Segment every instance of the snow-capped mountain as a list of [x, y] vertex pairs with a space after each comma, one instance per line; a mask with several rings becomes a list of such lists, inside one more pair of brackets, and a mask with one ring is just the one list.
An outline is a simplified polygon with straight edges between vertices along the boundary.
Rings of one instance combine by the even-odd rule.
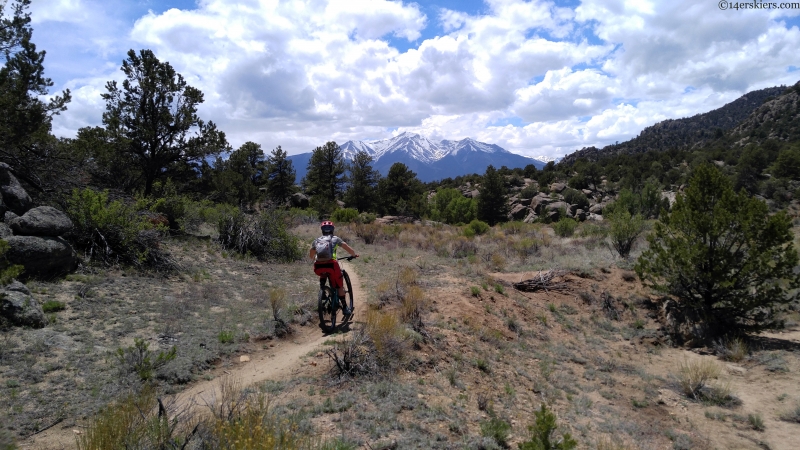
[[534, 159], [544, 162], [544, 163], [553, 162], [556, 164], [560, 162], [563, 158], [564, 157], [554, 157], [543, 155], [538, 156], [534, 157]]
[[[512, 168], [519, 167], [523, 168], [530, 163], [540, 169], [546, 164], [542, 161], [514, 154], [497, 145], [484, 143], [468, 138], [457, 141], [447, 140], [436, 142], [418, 134], [405, 132], [389, 139], [370, 141], [348, 141], [339, 146], [346, 160], [352, 160], [357, 152], [364, 151], [373, 157], [373, 167], [385, 175], [394, 163], [401, 162], [415, 172], [420, 180], [427, 181], [475, 173], [483, 173], [490, 164], [498, 168], [505, 166]], [[294, 162], [298, 183], [305, 174], [307, 165], [311, 153], [289, 156]]]

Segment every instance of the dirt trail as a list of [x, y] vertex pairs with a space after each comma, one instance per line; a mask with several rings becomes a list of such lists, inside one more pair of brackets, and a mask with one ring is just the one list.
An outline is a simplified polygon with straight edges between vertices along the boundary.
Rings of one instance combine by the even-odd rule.
[[[317, 326], [295, 327], [295, 333], [286, 340], [276, 342], [273, 347], [247, 354], [233, 356], [233, 366], [215, 369], [212, 373], [216, 376], [210, 380], [193, 383], [185, 390], [177, 395], [175, 410], [181, 410], [187, 407], [204, 409], [220, 395], [220, 380], [225, 376], [237, 382], [243, 387], [268, 380], [283, 380], [296, 376], [304, 365], [301, 358], [322, 346], [324, 342], [332, 337], [323, 334]], [[78, 427], [65, 427], [57, 425], [52, 428], [19, 443], [19, 449], [62, 449], [75, 448], [76, 431], [83, 429]], [[351, 322], [363, 321], [367, 309], [361, 290], [361, 282], [351, 265], [342, 262], [342, 266], [350, 277], [354, 292], [355, 315]], [[242, 355], [251, 358], [246, 362], [239, 362]], [[311, 323], [317, 324], [316, 314]]]

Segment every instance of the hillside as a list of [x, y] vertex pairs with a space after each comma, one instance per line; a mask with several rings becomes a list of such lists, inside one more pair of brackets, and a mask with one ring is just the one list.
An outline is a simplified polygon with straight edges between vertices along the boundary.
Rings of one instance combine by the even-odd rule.
[[[654, 299], [635, 279], [626, 260], [618, 260], [589, 232], [559, 239], [547, 225], [510, 223], [467, 242], [456, 227], [415, 225], [349, 226], [336, 230], [363, 255], [347, 268], [357, 276], [357, 322], [326, 338], [319, 330], [314, 313], [316, 282], [307, 263], [277, 264], [230, 256], [214, 242], [191, 236], [166, 242], [184, 270], [171, 278], [154, 278], [134, 271], [100, 270], [74, 275], [63, 281], [30, 283], [37, 300], [59, 300], [67, 309], [52, 314], [48, 328], [4, 333], [0, 348], [0, 393], [5, 400], [6, 426], [21, 438], [21, 449], [72, 448], [98, 408], [138, 386], [136, 378], [114, 354], [117, 349], [132, 346], [134, 337], [143, 339], [154, 352], [177, 346], [178, 358], [157, 371], [157, 385], [168, 411], [181, 411], [181, 436], [188, 434], [192, 417], [223, 413], [239, 389], [248, 388], [250, 398], [260, 392], [268, 396], [272, 417], [295, 424], [293, 430], [338, 442], [341, 449], [435, 448], [444, 449], [514, 448], [529, 437], [527, 428], [542, 403], [556, 412], [559, 432], [569, 431], [582, 448], [699, 448], [792, 449], [798, 425], [778, 419], [800, 403], [795, 387], [800, 380], [800, 338], [794, 313], [789, 330], [753, 339], [750, 353], [733, 363], [707, 353], [672, 348], [662, 332]], [[342, 376], [333, 360], [375, 323], [376, 317], [395, 318], [405, 331], [395, 334], [390, 325], [382, 325], [383, 351], [358, 343], [351, 358], [384, 357], [368, 371]], [[731, 397], [715, 404], [685, 396], [679, 386], [680, 366], [713, 365], [722, 371], [713, 385], [725, 386]], [[512, 284], [551, 269], [561, 270], [549, 291], [517, 292]], [[318, 233], [315, 225], [297, 225], [292, 231], [308, 241]], [[419, 321], [412, 321], [403, 312], [413, 297], [418, 304]], [[278, 332], [274, 316], [290, 323], [288, 334]], [[154, 398], [140, 412], [158, 411]], [[199, 447], [203, 434], [193, 437], [188, 448]]]
[[[582, 149], [565, 156], [560, 162], [569, 165], [574, 164], [578, 159], [583, 158], [594, 161], [606, 156], [641, 153], [652, 151], [658, 152], [673, 149], [686, 150], [703, 146], [729, 133], [752, 116], [762, 107], [769, 109], [779, 106], [774, 101], [788, 90], [784, 85], [750, 92], [736, 100], [712, 111], [687, 118], [666, 120], [644, 129], [636, 138], [617, 144], [607, 146], [600, 149], [593, 147]], [[774, 99], [767, 106], [764, 102], [770, 99]], [[762, 118], [767, 116], [763, 110], [760, 114]]]

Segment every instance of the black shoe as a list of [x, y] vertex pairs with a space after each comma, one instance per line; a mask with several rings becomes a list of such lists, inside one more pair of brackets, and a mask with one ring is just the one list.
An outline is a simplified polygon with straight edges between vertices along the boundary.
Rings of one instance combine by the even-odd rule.
[[353, 314], [353, 310], [350, 310], [352, 309], [346, 307], [343, 312], [343, 314], [348, 320]]

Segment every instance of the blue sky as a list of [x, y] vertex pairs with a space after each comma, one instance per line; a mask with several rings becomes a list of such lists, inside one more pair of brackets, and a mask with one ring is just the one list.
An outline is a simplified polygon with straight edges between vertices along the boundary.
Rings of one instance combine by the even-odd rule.
[[74, 96], [68, 110], [54, 120], [54, 134], [71, 138], [80, 127], [100, 125], [104, 104], [100, 96], [107, 81], [122, 78], [119, 68], [127, 50], [151, 49], [163, 61], [167, 61], [205, 94], [200, 117], [218, 124], [234, 147], [253, 140], [268, 150], [280, 145], [291, 154], [306, 152], [327, 141], [383, 139], [408, 130], [435, 139], [475, 138], [527, 156], [559, 156], [587, 146], [600, 146], [630, 138], [660, 120], [690, 116], [722, 106], [751, 90], [799, 81], [800, 10], [746, 11], [720, 10], [716, 2], [605, 0], [532, 1], [518, 0], [457, 1], [311, 0], [281, 1], [174, 0], [36, 0], [32, 8], [35, 44], [46, 51], [46, 73], [54, 82], [53, 94], [68, 87]]

